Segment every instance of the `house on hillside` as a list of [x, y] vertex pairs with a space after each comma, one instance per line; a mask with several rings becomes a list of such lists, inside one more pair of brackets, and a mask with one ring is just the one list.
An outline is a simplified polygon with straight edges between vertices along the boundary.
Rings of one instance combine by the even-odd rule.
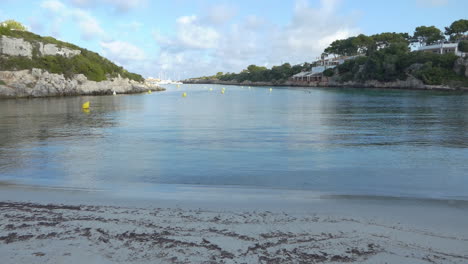
[[327, 77], [323, 76], [323, 72], [328, 69], [334, 68], [339, 65], [344, 63], [347, 60], [355, 58], [359, 56], [344, 56], [328, 58], [322, 60], [318, 60], [313, 63], [314, 66], [311, 67], [310, 71], [301, 72], [291, 77], [290, 81], [300, 84], [316, 84], [320, 82], [327, 81]]
[[431, 45], [423, 46], [422, 46], [418, 48], [418, 51], [429, 52], [440, 54], [454, 53], [456, 55], [462, 57], [465, 55], [464, 53], [459, 51], [458, 48], [458, 43], [439, 43]]

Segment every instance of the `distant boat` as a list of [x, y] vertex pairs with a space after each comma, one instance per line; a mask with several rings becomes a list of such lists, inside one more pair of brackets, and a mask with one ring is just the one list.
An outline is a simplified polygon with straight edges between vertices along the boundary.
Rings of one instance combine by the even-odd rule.
[[146, 82], [157, 85], [171, 84], [178, 85], [180, 85], [184, 83], [177, 81], [167, 80], [157, 79], [150, 78], [146, 79]]

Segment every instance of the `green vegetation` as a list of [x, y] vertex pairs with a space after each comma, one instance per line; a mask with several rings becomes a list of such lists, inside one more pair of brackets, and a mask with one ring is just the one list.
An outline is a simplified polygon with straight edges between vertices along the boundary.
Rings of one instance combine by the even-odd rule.
[[[349, 81], [362, 82], [373, 80], [384, 82], [390, 82], [398, 80], [406, 80], [410, 76], [418, 79], [430, 85], [468, 86], [468, 79], [464, 75], [464, 66], [457, 66], [457, 73], [454, 69], [455, 63], [458, 58], [454, 53], [436, 54], [431, 52], [411, 51], [410, 46], [415, 43], [422, 45], [429, 45], [446, 40], [446, 34], [452, 40], [459, 41], [459, 51], [468, 52], [468, 20], [461, 19], [454, 22], [449, 27], [445, 27], [445, 36], [443, 32], [434, 26], [417, 26], [413, 35], [406, 33], [386, 32], [369, 36], [362, 34], [345, 39], [335, 40], [322, 53], [322, 60], [331, 56], [356, 56], [333, 69], [328, 69], [323, 72], [324, 76], [331, 77], [335, 80], [343, 82]], [[213, 76], [202, 77], [201, 79], [210, 79], [226, 81], [242, 82], [246, 81], [282, 83], [292, 76], [302, 71], [310, 71], [311, 66], [317, 66], [313, 63], [307, 63], [291, 66], [288, 62], [280, 66], [275, 66], [270, 69], [252, 64], [240, 73], [225, 73], [219, 72]]]
[[224, 81], [229, 81], [242, 82], [246, 81], [259, 82], [268, 82], [272, 81], [280, 83], [285, 82], [289, 77], [302, 71], [310, 69], [311, 64], [307, 63], [301, 65], [297, 65], [291, 66], [288, 62], [280, 66], [274, 66], [270, 69], [262, 66], [251, 65], [241, 72], [237, 74], [235, 73], [228, 73], [224, 74], [221, 72], [214, 76], [210, 76], [202, 77], [202, 79], [218, 79]]
[[[84, 74], [89, 80], [98, 81], [102, 81], [119, 75], [124, 78], [126, 78], [140, 82], [144, 80], [141, 75], [129, 72], [123, 68], [116, 65], [107, 59], [94, 52], [81, 48], [75, 45], [57, 40], [51, 37], [43, 37], [27, 31], [13, 30], [9, 27], [5, 26], [0, 26], [0, 36], [5, 36], [17, 38], [21, 38], [29, 42], [33, 45], [33, 58], [5, 56], [0, 57], [0, 70], [22, 70], [36, 68], [44, 69], [52, 73], [63, 74], [69, 78], [76, 74]], [[71, 58], [67, 58], [62, 56], [39, 56], [39, 42], [46, 44], [54, 44], [62, 48], [67, 48], [81, 51], [81, 54]]]
[[450, 36], [450, 40], [454, 41], [467, 38], [468, 30], [468, 20], [464, 19], [460, 19], [452, 23], [449, 27], [445, 27], [445, 34], [449, 36]]
[[460, 41], [458, 47], [459, 51], [464, 52], [468, 52], [468, 40], [462, 40], [464, 41]]
[[[343, 82], [348, 81], [362, 82], [370, 80], [375, 80], [383, 82], [389, 82], [399, 80], [406, 80], [410, 75], [421, 80], [426, 84], [433, 85], [441, 85], [468, 86], [468, 78], [464, 77], [460, 72], [458, 73], [453, 70], [456, 61], [458, 57], [453, 53], [441, 54], [420, 51], [412, 52], [409, 47], [409, 43], [420, 43], [423, 45], [430, 45], [446, 39], [440, 30], [433, 26], [421, 26], [416, 28], [413, 36], [401, 33], [384, 33], [371, 36], [359, 35], [359, 36], [333, 42], [325, 51], [338, 55], [362, 55], [354, 59], [346, 61], [344, 64], [337, 66], [333, 74], [338, 73], [336, 79]], [[468, 20], [458, 20], [446, 29], [446, 34], [450, 35], [452, 39], [458, 39], [465, 38], [468, 31]], [[460, 51], [468, 50], [468, 43], [462, 40], [459, 44]], [[325, 76], [331, 76], [330, 72], [325, 73]]]
[[0, 27], [5, 28], [10, 30], [25, 31], [27, 30], [25, 26], [21, 24], [21, 23], [14, 20], [5, 20], [7, 21], [0, 22]]
[[6, 85], [6, 83], [2, 80], [0, 80], [0, 85]]
[[400, 33], [384, 32], [386, 33], [375, 34], [377, 35], [367, 36], [361, 33], [359, 36], [335, 41], [331, 43], [329, 47], [324, 50], [326, 54], [333, 54], [343, 56], [352, 56], [356, 55], [363, 54], [369, 55], [378, 50], [386, 48], [393, 44], [402, 44], [409, 45], [411, 37], [406, 33]]
[[427, 52], [410, 52], [407, 46], [401, 45], [393, 45], [385, 49], [379, 50], [369, 56], [364, 56], [351, 60], [347, 61], [341, 65], [337, 66], [336, 71], [340, 74], [336, 77], [341, 81], [356, 81], [361, 82], [369, 80], [375, 80], [385, 82], [400, 80], [405, 80], [411, 75], [421, 80], [426, 84], [434, 85], [447, 84], [451, 84], [454, 82], [468, 83], [466, 78], [454, 72], [453, 68], [455, 61], [458, 57], [451, 53], [441, 55]]
[[415, 40], [426, 45], [430, 45], [437, 42], [441, 40], [445, 40], [445, 36], [443, 35], [441, 30], [440, 30], [434, 26], [426, 27], [428, 26], [420, 26], [415, 29], [414, 38]]

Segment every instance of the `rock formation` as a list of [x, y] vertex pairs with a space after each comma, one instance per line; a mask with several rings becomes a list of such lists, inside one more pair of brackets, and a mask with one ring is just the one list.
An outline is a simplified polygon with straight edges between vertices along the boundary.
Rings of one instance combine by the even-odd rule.
[[71, 78], [66, 78], [60, 74], [53, 74], [40, 69], [31, 69], [33, 70], [11, 71], [0, 71], [0, 78], [6, 85], [0, 85], [0, 97], [7, 98], [32, 97], [62, 96], [75, 95], [96, 95], [111, 94], [115, 91], [117, 93], [138, 93], [145, 92], [149, 90], [156, 91], [161, 91], [165, 88], [150, 85], [119, 77], [100, 82], [90, 81], [82, 74], [78, 74]]
[[[4, 36], [0, 37], [0, 54], [10, 56], [22, 56], [32, 58], [33, 52], [33, 44], [20, 38], [15, 38]], [[75, 50], [63, 47], [60, 47], [54, 44], [45, 44], [41, 42], [38, 42], [39, 47], [38, 48], [39, 52], [38, 56], [63, 56], [69, 58], [81, 54], [81, 50]]]
[[[136, 93], [145, 92], [149, 90], [156, 91], [161, 91], [166, 89], [152, 85], [135, 81], [125, 78], [118, 77], [99, 82], [88, 80], [86, 76], [82, 74], [76, 74], [70, 78], [66, 78], [63, 74], [53, 74], [41, 69], [34, 68], [30, 70], [6, 71], [0, 71], [0, 98], [37, 97], [56, 96], [79, 95], [96, 95], [118, 93]], [[34, 56], [61, 56], [70, 58], [81, 54], [81, 51], [59, 46], [55, 44], [48, 43], [44, 43], [36, 41], [30, 42], [24, 39], [5, 36], [0, 36], [0, 56], [9, 57], [26, 57], [31, 59]]]

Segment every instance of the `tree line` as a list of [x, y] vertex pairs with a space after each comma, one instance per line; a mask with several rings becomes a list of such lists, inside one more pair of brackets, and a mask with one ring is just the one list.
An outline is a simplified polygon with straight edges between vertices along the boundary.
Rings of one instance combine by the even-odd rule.
[[468, 31], [468, 20], [461, 19], [452, 23], [449, 27], [445, 27], [445, 31], [444, 33], [439, 29], [434, 26], [422, 26], [416, 27], [414, 34], [389, 32], [382, 33], [369, 36], [362, 34], [345, 39], [336, 40], [329, 45], [324, 51], [324, 55], [335, 54], [333, 55], [349, 56], [365, 54], [363, 55], [369, 55], [376, 51], [386, 48], [393, 44], [404, 44], [408, 46], [412, 44], [429, 45], [448, 40], [455, 42], [466, 42]]
[[[458, 46], [460, 51], [468, 52], [468, 20], [461, 19], [453, 22], [450, 26], [446, 27], [444, 32], [434, 26], [422, 26], [416, 27], [412, 35], [406, 33], [386, 32], [368, 36], [363, 34], [345, 39], [335, 40], [327, 47], [321, 55], [322, 59], [331, 56], [353, 56], [360, 55], [355, 59], [347, 61], [333, 70], [328, 70], [323, 73], [328, 76], [340, 75], [339, 79], [343, 81], [363, 81], [367, 80], [394, 81], [398, 79], [404, 80], [410, 75], [420, 79], [429, 84], [441, 84], [453, 80], [465, 80], [452, 70], [454, 62], [458, 58], [453, 54], [433, 54], [418, 52], [411, 52], [410, 45], [430, 45], [448, 40], [459, 42]], [[311, 63], [305, 63], [292, 66], [288, 63], [278, 66], [274, 66], [270, 69], [262, 66], [250, 65], [239, 73], [223, 73], [218, 71], [217, 75], [201, 77], [203, 79], [215, 79], [239, 82], [247, 81], [258, 82], [284, 82], [290, 77], [302, 71], [308, 71], [315, 64]], [[413, 68], [407, 69], [414, 64]]]
[[434, 26], [420, 26], [416, 28], [412, 36], [405, 33], [384, 33], [368, 36], [362, 34], [358, 36], [332, 42], [325, 50], [326, 55], [330, 54], [342, 56], [361, 55], [338, 66], [334, 69], [329, 69], [323, 73], [330, 77], [336, 75], [336, 79], [343, 82], [350, 81], [362, 82], [372, 80], [387, 82], [399, 80], [405, 80], [410, 76], [423, 81], [425, 84], [436, 85], [446, 84], [453, 86], [468, 86], [468, 80], [464, 75], [466, 69], [460, 66], [457, 71], [453, 70], [455, 63], [458, 58], [454, 53], [438, 54], [420, 51], [412, 52], [410, 48], [411, 44], [428, 45], [444, 42], [448, 39], [458, 43], [459, 51], [468, 52], [468, 20], [461, 19], [454, 22], [443, 32]]

